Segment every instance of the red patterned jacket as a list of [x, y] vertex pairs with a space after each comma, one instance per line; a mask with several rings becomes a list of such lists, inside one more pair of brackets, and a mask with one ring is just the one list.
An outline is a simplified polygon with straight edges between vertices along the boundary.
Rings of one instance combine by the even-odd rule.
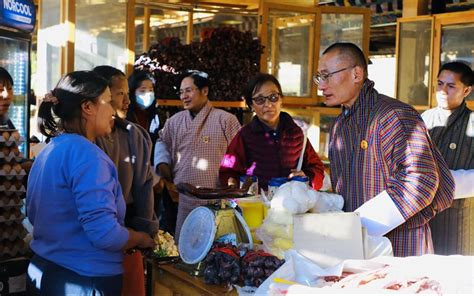
[[[257, 176], [259, 184], [259, 188], [267, 189], [269, 179], [276, 177], [286, 177], [290, 174], [291, 170], [296, 168], [303, 145], [304, 136], [300, 127], [295, 123], [290, 115], [281, 111], [278, 132], [278, 140], [275, 140], [268, 128], [255, 116], [250, 123], [244, 126], [236, 135], [229, 146], [220, 167], [219, 174], [220, 181], [222, 185], [227, 184], [227, 180], [232, 177], [238, 180], [240, 176], [249, 175], [253, 175]], [[322, 162], [308, 140], [303, 161], [302, 170], [309, 178], [311, 184], [314, 189], [321, 188], [324, 175], [324, 168]]]

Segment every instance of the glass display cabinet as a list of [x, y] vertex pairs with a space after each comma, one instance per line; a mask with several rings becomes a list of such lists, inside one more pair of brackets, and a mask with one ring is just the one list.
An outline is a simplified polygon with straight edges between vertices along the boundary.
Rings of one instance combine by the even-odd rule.
[[322, 104], [322, 98], [317, 96], [317, 88], [312, 81], [312, 76], [317, 70], [318, 61], [321, 54], [332, 43], [340, 41], [352, 42], [361, 47], [365, 53], [368, 53], [370, 25], [370, 10], [362, 8], [332, 7], [306, 7], [276, 4], [272, 3], [264, 3], [259, 9], [259, 36], [265, 49], [261, 59], [261, 71], [271, 73], [277, 77], [283, 86], [284, 101], [285, 105], [304, 106]]
[[[474, 68], [474, 39], [470, 36], [474, 35], [474, 11], [448, 13], [430, 16], [423, 16], [411, 18], [402, 18], [397, 21], [397, 72], [396, 95], [399, 99], [412, 105], [419, 110], [423, 110], [436, 106], [435, 96], [437, 81], [437, 75], [441, 65], [451, 61], [464, 61], [472, 68]], [[474, 109], [474, 94], [472, 93], [467, 99], [468, 106]]]
[[311, 107], [307, 108], [284, 108], [283, 111], [289, 113], [297, 124], [305, 127], [310, 143], [323, 161], [324, 162], [328, 162], [329, 138], [329, 131], [333, 121], [340, 113], [340, 108]]

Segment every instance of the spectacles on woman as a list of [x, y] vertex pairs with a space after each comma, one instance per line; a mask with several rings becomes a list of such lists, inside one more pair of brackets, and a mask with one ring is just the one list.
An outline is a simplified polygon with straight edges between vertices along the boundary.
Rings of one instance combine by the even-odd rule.
[[258, 105], [262, 105], [264, 104], [266, 100], [268, 100], [273, 103], [275, 103], [280, 99], [281, 95], [282, 94], [277, 93], [274, 93], [267, 96], [259, 96], [252, 98], [253, 102]]

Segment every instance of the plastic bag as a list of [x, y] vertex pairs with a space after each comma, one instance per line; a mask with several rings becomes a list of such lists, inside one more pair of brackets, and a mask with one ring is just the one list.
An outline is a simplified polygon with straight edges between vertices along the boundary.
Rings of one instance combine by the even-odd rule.
[[341, 195], [315, 191], [303, 182], [293, 181], [286, 183], [279, 187], [271, 201], [271, 207], [266, 218], [260, 228], [256, 230], [256, 235], [262, 242], [266, 251], [282, 259], [285, 251], [293, 248], [293, 214], [302, 214], [309, 211], [320, 213], [335, 211], [341, 211], [344, 201]]
[[364, 255], [365, 259], [371, 259], [376, 257], [385, 256], [393, 256], [393, 250], [392, 245], [389, 239], [385, 237], [381, 237], [371, 236], [367, 235], [364, 239], [365, 239]]
[[[290, 250], [285, 253], [285, 258], [286, 262], [261, 284], [259, 288], [255, 291], [255, 295], [263, 295], [278, 294], [280, 286], [283, 290], [289, 286], [288, 284], [278, 284], [278, 282], [282, 282], [282, 280], [288, 283], [292, 283], [312, 287], [317, 287], [320, 283], [320, 277], [327, 276], [340, 276], [344, 270], [356, 273], [368, 271], [385, 266], [385, 264], [381, 263], [363, 260], [346, 260], [334, 266], [326, 268], [321, 267], [309, 259], [303, 256], [294, 250]], [[315, 292], [320, 292], [317, 290], [309, 290]]]
[[293, 216], [288, 212], [283, 210], [279, 211], [271, 208], [261, 227], [256, 230], [256, 235], [262, 242], [264, 250], [280, 258], [283, 258], [284, 252], [293, 246], [292, 240], [293, 238]]
[[316, 196], [314, 198], [316, 201], [313, 207], [308, 210], [313, 213], [318, 213], [333, 212], [342, 211], [344, 204], [344, 200], [342, 196], [337, 194], [315, 191], [313, 190], [309, 193]]
[[275, 193], [271, 201], [271, 208], [280, 211], [286, 211], [292, 214], [298, 214], [307, 212], [311, 208], [315, 205], [317, 196], [313, 195], [309, 193], [311, 190], [308, 185], [302, 182], [294, 181], [290, 181], [280, 186]]
[[324, 177], [322, 187], [318, 190], [323, 191], [327, 191], [332, 188], [332, 186], [330, 176], [325, 170], [324, 172]]
[[255, 295], [267, 295], [271, 285], [274, 281], [275, 277], [289, 281], [293, 281], [301, 284], [305, 284], [310, 286], [314, 284], [319, 276], [326, 274], [325, 270], [305, 257], [301, 255], [297, 252], [293, 250], [290, 250], [285, 253], [285, 263], [261, 284], [259, 288], [255, 291]]

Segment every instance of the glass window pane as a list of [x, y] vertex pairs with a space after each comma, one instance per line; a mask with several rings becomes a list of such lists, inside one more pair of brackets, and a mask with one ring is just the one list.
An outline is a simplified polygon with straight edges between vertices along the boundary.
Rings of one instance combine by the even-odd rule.
[[60, 24], [60, 1], [54, 0], [43, 0], [40, 2], [41, 8], [40, 25], [41, 25], [38, 31], [37, 53], [38, 52], [37, 64], [36, 87], [35, 91], [38, 95], [42, 95], [53, 88], [61, 77], [60, 72], [60, 50], [63, 39], [62, 27]]
[[[243, 32], [250, 31], [253, 37], [257, 37], [257, 19], [256, 15], [226, 14], [220, 14], [205, 12], [193, 12], [193, 36], [192, 41], [196, 43], [200, 41], [215, 28], [222, 27], [231, 27]], [[151, 16], [151, 30], [150, 45], [155, 44], [167, 38], [176, 37], [180, 39], [181, 43], [185, 44], [186, 40], [188, 19], [188, 12], [175, 10], [161, 9], [153, 9]]]
[[269, 47], [268, 66], [269, 72], [275, 75], [281, 83], [284, 95], [289, 96], [310, 97], [311, 84], [312, 64], [310, 61], [310, 55], [312, 55], [315, 17], [311, 14], [307, 14], [287, 12], [272, 10], [269, 15], [268, 32], [268, 49]]
[[368, 65], [369, 78], [375, 82], [375, 87], [379, 93], [381, 93], [391, 97], [395, 97], [395, 83], [396, 63], [396, 59], [395, 55], [374, 55], [370, 57], [371, 64]]
[[[467, 23], [469, 24], [451, 25], [442, 27], [441, 59], [441, 64], [453, 61], [465, 61], [473, 70], [474, 66], [474, 40], [472, 37], [474, 33], [474, 23]], [[474, 92], [472, 92], [467, 98], [467, 100], [474, 101]]]
[[[17, 38], [0, 37], [0, 65], [6, 69], [13, 78], [13, 100], [8, 112], [8, 116], [22, 137], [27, 138], [27, 117], [30, 115], [27, 113], [28, 95], [29, 91], [28, 87], [29, 67], [29, 41]], [[19, 148], [24, 154], [26, 146], [27, 145], [23, 144]]]
[[321, 27], [320, 50], [319, 56], [321, 56], [323, 51], [332, 44], [336, 42], [351, 42], [357, 45], [361, 48], [363, 47], [363, 22], [364, 18], [362, 14], [341, 14], [323, 13], [321, 17]]
[[124, 71], [128, 62], [126, 43], [126, 3], [119, 0], [107, 0], [94, 2], [92, 5], [90, 0], [76, 0], [76, 9], [75, 62], [75, 70], [89, 70], [98, 65], [110, 65]]
[[150, 22], [151, 31], [150, 42], [150, 46], [151, 46], [168, 38], [179, 38], [183, 45], [186, 41], [187, 28], [188, 18], [188, 12], [175, 10], [153, 8], [151, 11]]
[[251, 31], [253, 37], [257, 37], [257, 16], [253, 15], [230, 14], [216, 13], [194, 13], [193, 16], [194, 21], [193, 24], [193, 41], [198, 41], [202, 40], [205, 36], [211, 32], [213, 28], [227, 27], [231, 27], [243, 32]]
[[140, 53], [144, 52], [143, 44], [144, 42], [144, 25], [145, 21], [144, 16], [144, 8], [142, 7], [136, 7], [135, 10], [135, 55], [139, 55]]
[[319, 146], [317, 150], [316, 150], [318, 154], [323, 161], [328, 161], [329, 141], [329, 135], [330, 129], [335, 119], [338, 115], [336, 114], [320, 114], [319, 121], [317, 125], [319, 129]]
[[314, 110], [310, 110], [290, 108], [284, 108], [283, 111], [289, 113], [297, 124], [302, 127], [305, 127], [308, 139], [316, 152], [323, 161], [328, 161], [329, 134], [330, 129], [340, 110], [325, 112], [320, 109]]
[[431, 33], [431, 20], [425, 20], [427, 21], [407, 22], [401, 23], [400, 31], [399, 44], [398, 71], [398, 99], [412, 105], [420, 105], [429, 106], [429, 64], [431, 59], [430, 55]]

